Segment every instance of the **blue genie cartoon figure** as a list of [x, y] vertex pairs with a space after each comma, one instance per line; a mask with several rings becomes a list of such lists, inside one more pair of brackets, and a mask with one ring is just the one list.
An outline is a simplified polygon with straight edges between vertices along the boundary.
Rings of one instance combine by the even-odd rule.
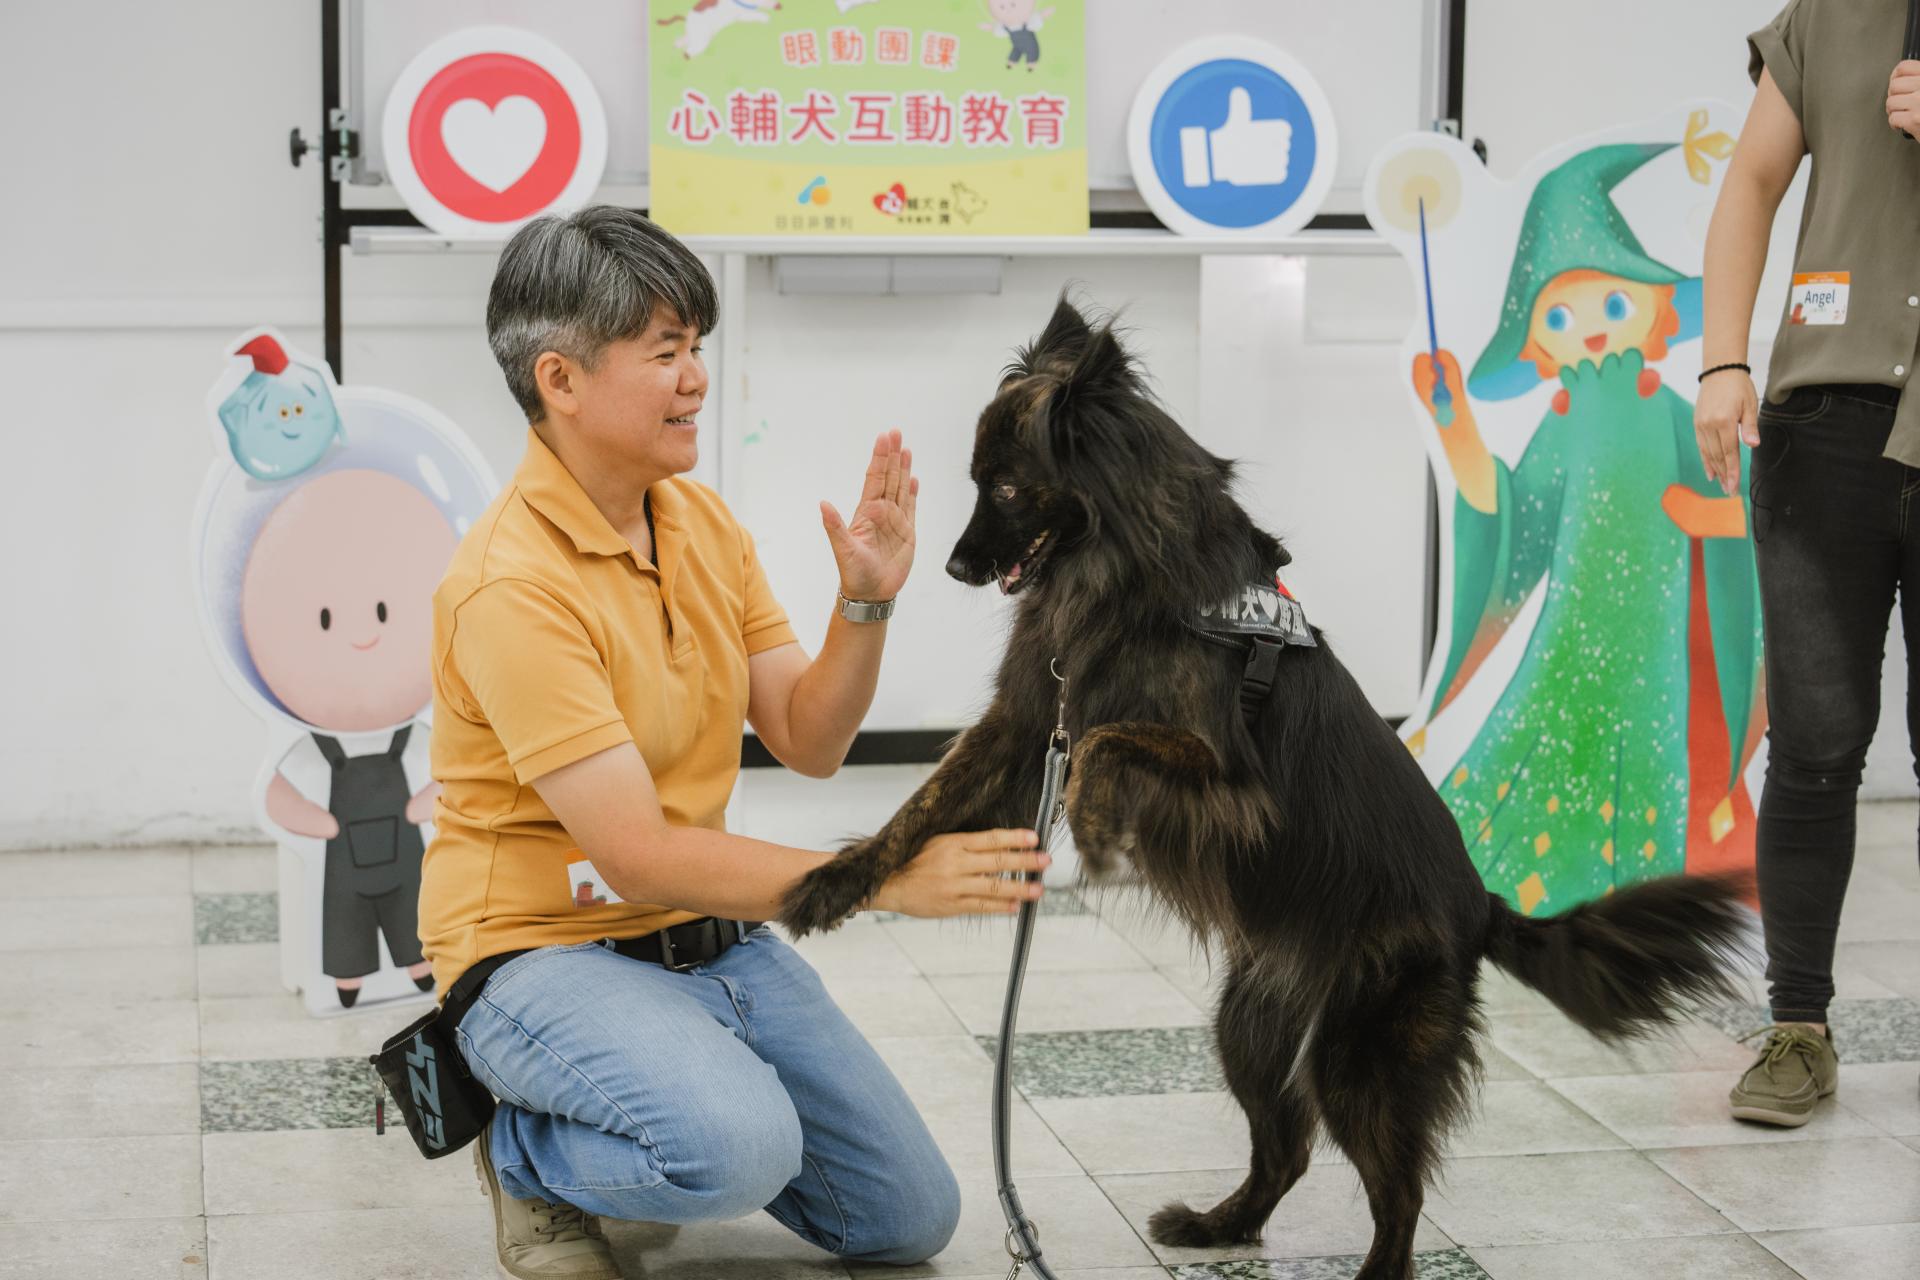
[[266, 481], [285, 479], [303, 472], [319, 461], [336, 440], [345, 441], [341, 420], [325, 375], [318, 369], [291, 361], [280, 341], [270, 334], [259, 334], [241, 344], [231, 353], [251, 359], [254, 367], [219, 407], [216, 414], [224, 428], [234, 460], [249, 476]]

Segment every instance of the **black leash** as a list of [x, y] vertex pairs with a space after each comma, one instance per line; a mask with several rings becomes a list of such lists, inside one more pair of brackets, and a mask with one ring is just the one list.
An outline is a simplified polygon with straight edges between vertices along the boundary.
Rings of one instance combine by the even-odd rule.
[[[1004, 1244], [1013, 1262], [1007, 1280], [1016, 1280], [1026, 1267], [1042, 1280], [1058, 1280], [1042, 1257], [1038, 1228], [1026, 1215], [1012, 1178], [1011, 1155], [1012, 1048], [1019, 1004], [1037, 910], [1037, 900], [1028, 899], [1021, 904], [997, 1044], [993, 1096], [993, 1151], [999, 1198], [1008, 1226]], [[1039, 850], [1045, 851], [1063, 810], [1061, 795], [1070, 762], [1071, 741], [1065, 727], [1066, 681], [1055, 664], [1051, 670], [1062, 687], [1056, 725], [1049, 737], [1044, 766], [1042, 792], [1035, 824]], [[1040, 872], [1022, 873], [1023, 880], [1039, 879]]]

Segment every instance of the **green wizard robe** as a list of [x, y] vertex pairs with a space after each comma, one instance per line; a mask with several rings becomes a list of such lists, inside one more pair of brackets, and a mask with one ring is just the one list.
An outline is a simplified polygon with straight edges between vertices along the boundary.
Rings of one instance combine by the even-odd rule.
[[[1486, 884], [1527, 912], [1563, 910], [1635, 880], [1678, 872], [1688, 865], [1688, 840], [1706, 840], [1703, 804], [1720, 806], [1721, 834], [1739, 779], [1761, 666], [1761, 623], [1752, 544], [1746, 537], [1689, 538], [1661, 508], [1671, 484], [1720, 499], [1699, 458], [1690, 403], [1664, 386], [1641, 395], [1642, 354], [1634, 351], [1561, 371], [1569, 408], [1544, 419], [1515, 469], [1495, 459], [1498, 504], [1490, 515], [1455, 499], [1452, 637], [1431, 716], [1444, 704], [1471, 651], [1483, 655], [1546, 576], [1544, 600], [1520, 663], [1465, 753], [1438, 781]], [[1690, 774], [1714, 794], [1691, 797], [1697, 812], [1689, 825]]]

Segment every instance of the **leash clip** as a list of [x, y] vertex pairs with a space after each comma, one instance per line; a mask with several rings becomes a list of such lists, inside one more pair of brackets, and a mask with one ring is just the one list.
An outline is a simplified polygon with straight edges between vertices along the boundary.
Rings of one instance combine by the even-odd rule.
[[1067, 702], [1068, 682], [1065, 676], [1059, 672], [1057, 658], [1050, 659], [1049, 670], [1060, 686], [1056, 722], [1051, 741], [1063, 745], [1069, 741], [1065, 724]]
[[[1017, 1238], [1018, 1228], [1010, 1224], [1005, 1234], [1004, 1247], [1013, 1261], [1006, 1280], [1017, 1280], [1027, 1262], [1031, 1261], [1032, 1257]], [[1038, 1225], [1027, 1219], [1024, 1224], [1037, 1244], [1040, 1233]]]

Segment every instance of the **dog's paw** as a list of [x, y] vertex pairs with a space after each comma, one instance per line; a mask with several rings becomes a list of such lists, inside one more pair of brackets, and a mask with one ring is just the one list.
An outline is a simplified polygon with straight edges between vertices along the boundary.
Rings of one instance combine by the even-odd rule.
[[1090, 879], [1098, 880], [1114, 872], [1128, 858], [1134, 844], [1130, 802], [1115, 784], [1115, 771], [1095, 753], [1090, 752], [1071, 772], [1064, 799], [1066, 816], [1083, 869]]
[[1224, 1226], [1215, 1222], [1210, 1214], [1202, 1213], [1181, 1202], [1173, 1202], [1155, 1212], [1149, 1219], [1149, 1236], [1156, 1243], [1169, 1246], [1201, 1248], [1244, 1243], [1257, 1243], [1260, 1238], [1258, 1231], [1250, 1233]]
[[829, 931], [839, 926], [868, 900], [877, 889], [873, 859], [846, 853], [804, 875], [785, 896], [776, 919], [796, 940], [810, 933]]

